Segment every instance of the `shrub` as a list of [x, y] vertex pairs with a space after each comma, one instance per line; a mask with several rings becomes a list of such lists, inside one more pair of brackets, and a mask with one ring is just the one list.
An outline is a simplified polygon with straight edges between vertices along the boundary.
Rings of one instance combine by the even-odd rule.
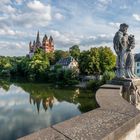
[[108, 81], [113, 79], [115, 77], [115, 73], [110, 71], [105, 71], [107, 72], [104, 72], [102, 77], [102, 81], [104, 84]]
[[87, 82], [86, 87], [89, 89], [96, 90], [102, 85], [102, 81], [100, 80], [89, 80], [91, 81]]

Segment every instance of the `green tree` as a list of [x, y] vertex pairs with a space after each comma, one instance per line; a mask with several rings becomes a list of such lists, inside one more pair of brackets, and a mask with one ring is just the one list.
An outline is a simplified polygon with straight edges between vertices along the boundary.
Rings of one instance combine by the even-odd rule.
[[61, 59], [61, 58], [65, 58], [69, 56], [69, 52], [67, 51], [57, 50], [54, 52], [55, 62], [55, 63]]
[[102, 74], [106, 71], [111, 71], [115, 67], [116, 57], [113, 53], [109, 47], [102, 47], [96, 48], [97, 47], [93, 48], [89, 49], [91, 50], [81, 52], [79, 58], [79, 66], [81, 74], [85, 74], [90, 75], [90, 74], [97, 75]]
[[97, 73], [97, 76], [100, 72], [101, 71], [99, 65], [100, 67], [99, 53], [99, 49], [97, 48], [91, 48], [90, 51], [90, 73], [96, 75]]
[[12, 68], [11, 61], [10, 63], [10, 58], [9, 57], [1, 56], [0, 57], [0, 75], [3, 76], [10, 76], [10, 71]]
[[50, 65], [54, 65], [55, 63], [55, 56], [54, 52], [51, 52], [47, 53], [47, 56], [49, 60], [50, 64]]
[[96, 74], [100, 72], [99, 61], [99, 55], [98, 48], [91, 48], [89, 52], [89, 49], [88, 51], [84, 51], [80, 54], [79, 59], [79, 66], [81, 74], [85, 74], [89, 75], [92, 74]]
[[80, 54], [79, 59], [78, 63], [79, 61], [79, 65], [80, 73], [85, 75], [86, 74], [90, 74], [89, 69], [88, 62], [89, 64], [90, 58], [90, 51], [89, 50], [87, 51], [82, 51]]
[[34, 77], [32, 78], [38, 79], [43, 78], [48, 69], [49, 69], [50, 65], [49, 60], [47, 54], [43, 51], [39, 49], [29, 61], [27, 64], [27, 68], [29, 76]]
[[71, 56], [77, 60], [78, 60], [78, 59], [80, 55], [80, 50], [78, 45], [73, 45], [75, 46], [72, 46], [69, 50]]
[[106, 71], [111, 71], [115, 66], [116, 60], [116, 56], [115, 56], [110, 48], [111, 47], [99, 47], [99, 54], [100, 68], [101, 74], [102, 74]]

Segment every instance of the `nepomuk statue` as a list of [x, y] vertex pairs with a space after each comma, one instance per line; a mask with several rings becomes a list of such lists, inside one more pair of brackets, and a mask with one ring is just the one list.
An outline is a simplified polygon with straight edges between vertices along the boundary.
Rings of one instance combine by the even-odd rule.
[[134, 73], [134, 55], [133, 55], [131, 50], [134, 49], [135, 45], [135, 40], [134, 35], [129, 35], [127, 34], [127, 30], [129, 26], [125, 23], [121, 24], [120, 23], [120, 28], [118, 32], [116, 32], [116, 33], [113, 40], [114, 48], [115, 51], [117, 55], [116, 68], [116, 77], [119, 78], [136, 78], [136, 75]]

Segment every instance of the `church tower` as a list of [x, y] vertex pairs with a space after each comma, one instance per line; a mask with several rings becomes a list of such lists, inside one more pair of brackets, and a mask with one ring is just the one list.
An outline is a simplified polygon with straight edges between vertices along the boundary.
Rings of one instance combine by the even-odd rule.
[[48, 38], [46, 34], [43, 38], [42, 45], [42, 47], [46, 53], [53, 52], [54, 50], [53, 40], [51, 36], [48, 40]]
[[48, 47], [49, 43], [47, 35], [45, 34], [44, 38], [43, 36], [42, 47], [46, 53], [48, 51]]
[[36, 43], [34, 39], [33, 44], [33, 52], [37, 51], [36, 50]]
[[49, 48], [50, 52], [54, 52], [54, 44], [52, 36], [50, 36], [49, 41]]
[[40, 36], [39, 31], [37, 32], [36, 41], [35, 39], [32, 43], [30, 40], [29, 45], [29, 54], [28, 54], [30, 58], [33, 56], [37, 49], [38, 48], [43, 49], [43, 51], [47, 53], [54, 52], [54, 42], [52, 37], [51, 35], [49, 39], [46, 34], [44, 36], [42, 42], [40, 42]]

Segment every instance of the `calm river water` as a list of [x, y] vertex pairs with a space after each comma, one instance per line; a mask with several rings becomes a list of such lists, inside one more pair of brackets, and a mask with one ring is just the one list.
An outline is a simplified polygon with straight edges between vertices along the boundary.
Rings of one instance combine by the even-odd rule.
[[0, 81], [0, 140], [15, 140], [15, 139], [36, 131], [40, 129], [48, 127], [59, 122], [61, 122], [75, 116], [80, 114], [91, 110], [97, 107], [94, 94], [93, 92], [85, 90], [81, 90], [77, 88], [71, 89], [59, 89], [53, 88], [49, 86], [46, 84], [24, 83], [10, 83], [6, 81]]

